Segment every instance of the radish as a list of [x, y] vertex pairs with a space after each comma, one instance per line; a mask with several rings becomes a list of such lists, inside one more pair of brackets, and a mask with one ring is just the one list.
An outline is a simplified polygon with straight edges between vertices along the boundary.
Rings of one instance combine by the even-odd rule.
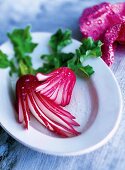
[[[30, 114], [33, 114], [37, 120], [47, 128], [52, 131], [64, 137], [68, 137], [75, 136], [81, 134], [77, 131], [73, 128], [80, 125], [75, 121], [75, 117], [71, 115], [68, 111], [65, 110], [53, 101], [46, 96], [41, 93], [41, 90], [35, 90], [39, 87], [41, 87], [42, 83], [41, 81], [38, 81], [38, 76], [37, 74], [37, 79], [35, 76], [31, 75], [25, 75], [21, 77], [20, 77], [16, 85], [17, 107], [18, 117], [20, 123], [24, 123], [25, 127], [28, 129], [30, 118]], [[60, 95], [61, 92], [61, 97], [63, 97], [64, 92], [60, 91], [61, 86], [59, 85], [58, 84], [59, 88], [57, 95]], [[53, 81], [57, 79], [54, 79], [54, 75], [56, 77], [57, 76], [57, 72], [52, 72], [54, 73], [50, 74], [53, 78]], [[70, 81], [65, 77], [67, 76], [62, 74], [64, 78], [63, 82], [64, 81]], [[69, 101], [69, 95], [67, 99], [66, 97], [66, 102]], [[69, 84], [71, 85], [71, 83], [72, 79], [71, 79]], [[47, 77], [46, 81], [50, 79]], [[60, 70], [60, 75], [61, 73], [61, 68]], [[68, 86], [67, 89], [65, 90], [68, 90]], [[71, 89], [70, 92], [71, 94]]]
[[40, 92], [40, 94], [42, 94], [47, 97], [51, 100], [52, 100], [59, 105], [64, 106], [68, 105], [70, 101], [73, 89], [76, 81], [76, 77], [73, 71], [70, 69], [66, 67], [63, 67], [59, 68], [50, 73], [45, 75], [41, 73], [37, 73], [36, 77], [40, 82], [44, 82], [37, 86], [36, 91], [36, 92]]

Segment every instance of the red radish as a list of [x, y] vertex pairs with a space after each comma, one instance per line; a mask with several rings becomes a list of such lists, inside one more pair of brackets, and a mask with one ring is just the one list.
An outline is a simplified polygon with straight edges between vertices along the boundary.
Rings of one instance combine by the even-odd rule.
[[18, 109], [18, 116], [19, 122], [24, 123], [26, 128], [28, 129], [28, 126], [30, 118], [30, 114], [32, 113], [40, 123], [42, 123], [45, 127], [54, 132], [65, 137], [75, 136], [79, 134], [74, 128], [74, 126], [79, 126], [79, 125], [74, 119], [76, 118], [73, 116], [67, 111], [63, 109], [51, 100], [39, 92], [35, 90], [36, 88], [37, 87], [41, 85], [41, 82], [37, 80], [37, 79], [35, 76], [31, 75], [24, 75], [17, 81], [16, 88], [17, 103]]
[[73, 89], [76, 81], [76, 77], [73, 71], [70, 69], [66, 67], [62, 67], [60, 68], [59, 68], [50, 73], [45, 75], [41, 73], [37, 73], [36, 77], [40, 82], [44, 82], [43, 83], [39, 85], [36, 89], [37, 92], [41, 92], [39, 93], [42, 94], [47, 97], [51, 100], [52, 100], [59, 105], [64, 106], [68, 105], [70, 101]]

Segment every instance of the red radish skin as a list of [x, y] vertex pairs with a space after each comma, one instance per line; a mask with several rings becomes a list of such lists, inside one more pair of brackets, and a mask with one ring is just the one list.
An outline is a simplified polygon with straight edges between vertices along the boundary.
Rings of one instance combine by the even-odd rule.
[[51, 100], [52, 100], [59, 105], [63, 106], [63, 107], [69, 104], [71, 97], [74, 86], [76, 81], [76, 77], [73, 71], [70, 69], [66, 67], [62, 67], [60, 68], [55, 70], [49, 74], [46, 75], [39, 73], [38, 72], [36, 76], [39, 81], [43, 83], [36, 88], [36, 91], [39, 92], [50, 99]]
[[[30, 114], [33, 114], [38, 121], [47, 128], [52, 131], [64, 137], [69, 137], [79, 135], [80, 133], [75, 130], [75, 127], [80, 125], [74, 120], [76, 118], [75, 117], [71, 115], [72, 114], [65, 110], [53, 101], [51, 100], [47, 97], [40, 93], [40, 91], [36, 91], [36, 87], [38, 87], [44, 82], [38, 81], [38, 80], [35, 76], [31, 75], [26, 75], [24, 76], [23, 76], [17, 81], [16, 88], [17, 103], [18, 113], [18, 118], [20, 123], [24, 123], [25, 127], [28, 129], [30, 118]], [[55, 76], [57, 74], [50, 74]]]

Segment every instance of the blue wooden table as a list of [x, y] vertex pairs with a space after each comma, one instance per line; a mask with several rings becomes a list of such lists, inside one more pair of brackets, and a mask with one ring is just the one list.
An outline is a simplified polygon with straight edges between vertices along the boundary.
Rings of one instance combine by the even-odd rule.
[[[0, 170], [63, 170], [125, 170], [125, 108], [123, 108], [123, 114], [121, 123], [119, 128], [116, 134], [106, 145], [94, 152], [85, 155], [73, 157], [62, 157], [52, 156], [41, 153], [35, 152], [19, 143], [12, 138], [0, 127]], [[70, 28], [73, 32], [73, 37], [79, 40], [81, 39], [81, 35], [79, 30], [78, 19], [83, 9], [87, 7], [104, 1], [98, 0], [61, 0], [23, 0], [19, 1], [15, 0], [8, 0], [4, 1], [0, 0], [0, 44], [7, 40], [6, 32], [11, 31], [15, 26], [20, 27], [26, 26], [28, 24], [32, 24], [32, 31], [46, 31], [55, 32], [59, 27], [64, 28]], [[119, 83], [122, 92], [123, 98], [123, 104], [125, 101], [125, 68], [124, 70], [125, 62], [125, 49], [121, 48], [119, 54], [119, 50], [117, 50], [115, 62], [111, 69], [112, 69]], [[113, 0], [107, 2], [119, 2], [119, 0]]]

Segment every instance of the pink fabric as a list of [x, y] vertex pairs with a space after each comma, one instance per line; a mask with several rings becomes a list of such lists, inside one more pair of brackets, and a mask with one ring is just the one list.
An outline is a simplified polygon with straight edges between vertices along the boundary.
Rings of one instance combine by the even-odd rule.
[[101, 40], [104, 44], [102, 48], [102, 57], [105, 62], [110, 66], [113, 63], [114, 59], [114, 48], [115, 44], [113, 43], [118, 42], [124, 44], [125, 42], [125, 33], [124, 35], [125, 26], [124, 22], [125, 16], [125, 3], [119, 3], [112, 5], [109, 3], [105, 3], [107, 2], [85, 9], [83, 12], [81, 17], [80, 18], [80, 29], [83, 35], [83, 37], [91, 37], [95, 40]]

